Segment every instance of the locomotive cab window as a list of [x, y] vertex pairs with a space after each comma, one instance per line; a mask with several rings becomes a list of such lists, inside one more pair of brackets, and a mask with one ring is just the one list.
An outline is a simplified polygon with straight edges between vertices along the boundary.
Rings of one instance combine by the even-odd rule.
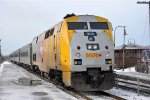
[[105, 29], [103, 30], [108, 29], [109, 29], [108, 26], [107, 22], [90, 22], [90, 28], [93, 29]]
[[66, 23], [68, 24], [68, 30], [87, 30], [88, 29], [87, 22], [70, 22]]

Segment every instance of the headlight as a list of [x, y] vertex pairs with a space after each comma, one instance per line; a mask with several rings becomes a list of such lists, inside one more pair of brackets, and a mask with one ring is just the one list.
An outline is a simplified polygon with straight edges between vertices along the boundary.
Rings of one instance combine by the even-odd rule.
[[81, 55], [80, 53], [76, 53], [75, 55], [78, 59]]
[[101, 49], [99, 48], [99, 44], [97, 43], [93, 44], [86, 44], [87, 46], [88, 51], [89, 50], [93, 50], [93, 51]]
[[90, 51], [92, 49], [92, 45], [88, 45], [87, 47]]
[[96, 50], [98, 49], [98, 45], [93, 45], [93, 49]]

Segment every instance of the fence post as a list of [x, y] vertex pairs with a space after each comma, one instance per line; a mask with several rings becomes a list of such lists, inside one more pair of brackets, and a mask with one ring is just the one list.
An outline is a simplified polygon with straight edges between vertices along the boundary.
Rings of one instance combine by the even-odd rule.
[[148, 74], [149, 73], [148, 62], [147, 60], [146, 65], [146, 73]]
[[116, 74], [116, 89], [118, 89], [118, 74]]
[[140, 90], [139, 92], [140, 89], [139, 82], [139, 78], [137, 78], [137, 81], [138, 85], [137, 83], [138, 89], [137, 87], [138, 97], [139, 95]]

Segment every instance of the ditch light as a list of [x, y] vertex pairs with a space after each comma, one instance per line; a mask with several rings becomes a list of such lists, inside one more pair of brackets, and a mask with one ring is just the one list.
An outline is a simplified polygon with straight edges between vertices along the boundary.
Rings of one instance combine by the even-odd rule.
[[82, 65], [82, 59], [74, 59], [74, 65]]
[[105, 64], [112, 64], [112, 60], [110, 59], [105, 59]]

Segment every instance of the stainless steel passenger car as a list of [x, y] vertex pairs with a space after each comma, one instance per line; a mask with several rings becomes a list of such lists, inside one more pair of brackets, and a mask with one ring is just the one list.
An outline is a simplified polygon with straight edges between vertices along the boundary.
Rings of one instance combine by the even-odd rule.
[[19, 64], [20, 60], [20, 50], [19, 49], [17, 50], [13, 53], [14, 57], [14, 61], [12, 61], [16, 64]]
[[32, 57], [32, 53], [31, 55], [32, 51], [31, 53], [32, 49], [32, 45], [30, 44], [25, 45], [24, 47], [20, 48], [20, 62], [19, 62], [21, 66], [27, 67], [31, 67]]

